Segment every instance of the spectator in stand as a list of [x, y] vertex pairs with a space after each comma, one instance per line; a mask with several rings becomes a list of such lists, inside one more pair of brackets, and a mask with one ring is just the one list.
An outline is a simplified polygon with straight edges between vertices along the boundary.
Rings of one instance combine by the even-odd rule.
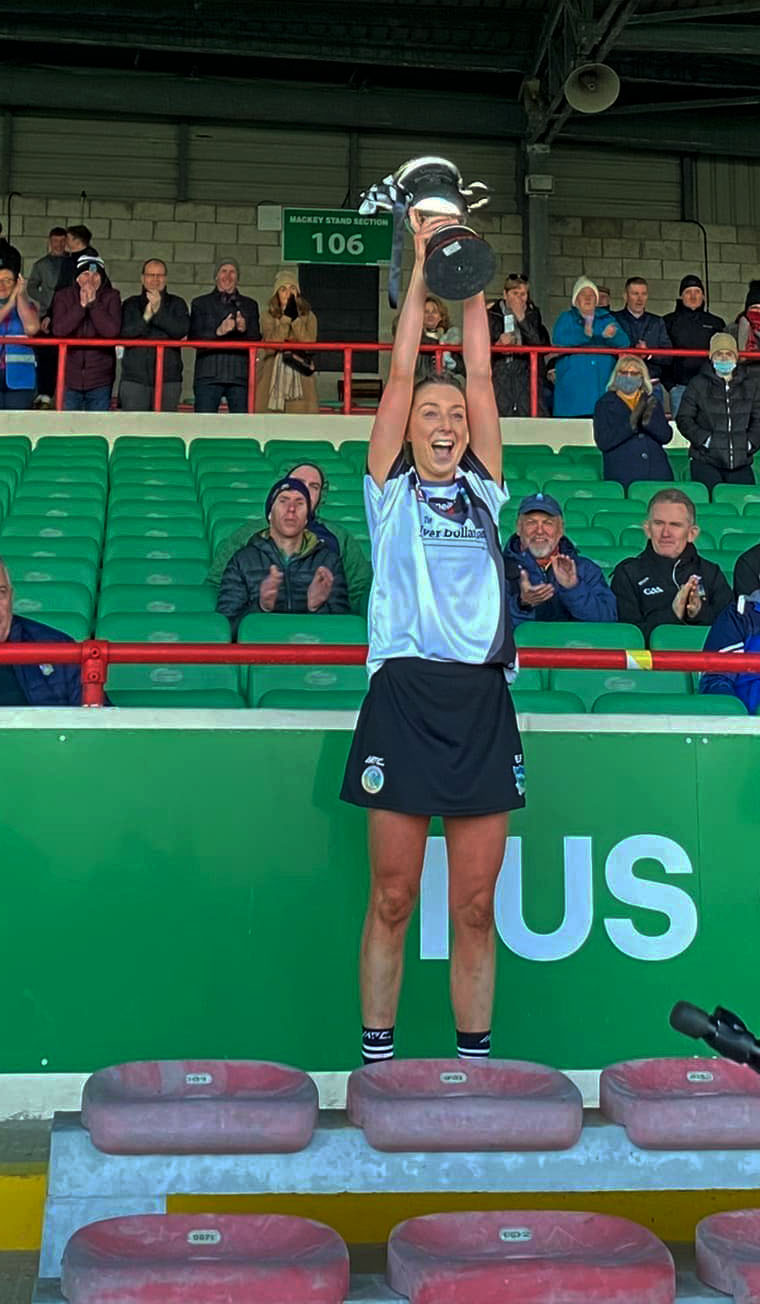
[[[725, 608], [717, 618], [707, 636], [704, 646], [705, 652], [718, 652], [727, 654], [744, 652], [757, 654], [760, 650], [760, 586], [748, 594], [738, 596], [736, 601]], [[755, 715], [760, 707], [760, 673], [743, 671], [738, 673], [705, 673], [700, 676], [699, 692], [706, 694], [720, 694], [736, 696], [743, 702], [749, 713]]]
[[[42, 664], [10, 665], [0, 662], [0, 706], [81, 706], [81, 677], [79, 664]], [[6, 564], [0, 560], [0, 644], [13, 643], [37, 643], [44, 642], [69, 643], [73, 641], [69, 636], [56, 629], [13, 613], [13, 587]]]
[[22, 261], [21, 255], [18, 249], [10, 243], [6, 237], [2, 236], [3, 226], [0, 222], [0, 265], [13, 271], [17, 278], [21, 273]]
[[25, 345], [1, 343], [6, 336], [34, 336], [39, 331], [39, 317], [37, 307], [28, 297], [24, 279], [11, 268], [0, 265], [0, 410], [29, 410], [32, 406], [35, 390], [36, 365], [34, 349]]
[[516, 533], [511, 537], [504, 550], [510, 589], [510, 610], [513, 627], [527, 620], [544, 621], [615, 621], [617, 616], [616, 602], [599, 566], [581, 555], [565, 534], [561, 506], [552, 496], [541, 493], [524, 498], [519, 507]]
[[61, 269], [61, 277], [58, 284], [57, 289], [66, 288], [74, 284], [76, 277], [76, 267], [79, 257], [86, 253], [95, 257], [99, 256], [97, 250], [92, 244], [92, 233], [86, 225], [74, 225], [66, 228], [65, 260]]
[[[289, 470], [286, 478], [298, 480], [306, 486], [310, 499], [310, 512], [306, 527], [330, 550], [340, 557], [345, 574], [350, 609], [357, 614], [365, 614], [372, 577], [371, 566], [352, 534], [341, 524], [324, 521], [318, 514], [328, 487], [323, 470], [314, 463], [299, 463]], [[266, 528], [266, 520], [247, 521], [218, 545], [207, 577], [209, 582], [218, 587], [225, 569], [234, 554], [248, 543], [252, 536]]]
[[720, 332], [710, 337], [710, 359], [689, 383], [682, 397], [677, 418], [678, 429], [690, 445], [689, 453], [692, 480], [703, 483], [710, 489], [719, 483], [754, 484], [753, 458], [760, 445], [760, 394], [753, 370], [738, 363], [737, 343], [729, 333]]
[[[624, 293], [625, 305], [613, 314], [628, 336], [632, 347], [638, 349], [670, 349], [671, 343], [662, 317], [647, 311], [648, 283], [643, 277], [633, 276], [626, 280]], [[664, 358], [649, 358], [647, 361], [650, 379], [659, 391], [662, 371], [669, 361]]]
[[733, 578], [734, 596], [738, 598], [743, 595], [748, 595], [760, 588], [760, 542], [743, 553], [737, 558], [734, 569]]
[[[143, 265], [141, 277], [142, 292], [124, 301], [121, 332], [123, 339], [135, 338], [180, 340], [187, 336], [190, 320], [189, 310], [183, 298], [167, 292], [167, 266], [162, 259], [149, 259]], [[119, 396], [121, 409], [131, 411], [148, 411], [153, 409], [156, 357], [156, 349], [135, 347], [124, 349]], [[183, 368], [180, 348], [166, 348], [164, 352], [164, 361], [161, 411], [176, 411], [181, 396]]]
[[[295, 349], [260, 353], [257, 377], [256, 412], [318, 413], [318, 402], [315, 367], [311, 353]], [[291, 341], [295, 344], [312, 343], [317, 340], [318, 322], [307, 301], [301, 295], [297, 273], [293, 268], [283, 268], [276, 275], [272, 297], [262, 318], [262, 336], [264, 340]]]
[[[447, 343], [461, 345], [461, 332], [451, 324], [448, 306], [437, 296], [430, 294], [425, 301], [421, 345], [431, 345]], [[436, 355], [431, 353], [419, 353], [415, 373], [416, 380], [420, 380], [436, 372]], [[462, 374], [463, 368], [461, 353], [454, 354], [447, 352], [442, 355], [442, 368], [446, 371]]]
[[673, 480], [673, 473], [663, 446], [672, 440], [672, 430], [659, 398], [654, 393], [647, 366], [643, 359], [630, 355], [623, 355], [617, 361], [607, 386], [607, 392], [597, 401], [594, 411], [594, 440], [603, 454], [604, 480], [617, 480], [626, 490], [631, 482], [639, 480]]
[[[239, 293], [239, 265], [234, 258], [219, 260], [215, 269], [215, 290], [193, 300], [191, 304], [189, 335], [191, 339], [223, 339], [229, 342], [261, 339], [258, 301]], [[194, 379], [195, 412], [216, 413], [225, 397], [229, 412], [239, 414], [247, 412], [247, 392], [249, 372], [248, 350], [201, 349], [197, 351]]]
[[[682, 278], [674, 311], [664, 316], [665, 329], [674, 349], [707, 350], [711, 335], [725, 330], [724, 319], [707, 311], [703, 282], [697, 274], [690, 274]], [[676, 416], [686, 386], [693, 377], [699, 373], [703, 362], [701, 358], [676, 357], [664, 372], [664, 379], [670, 386], [670, 399], [672, 415]]]
[[598, 308], [606, 308], [611, 310], [611, 291], [609, 287], [600, 285], [597, 287], [599, 295]]
[[[47, 253], [33, 264], [27, 284], [27, 291], [30, 297], [37, 305], [40, 315], [40, 334], [49, 336], [51, 326], [51, 312], [53, 296], [60, 285], [65, 262], [66, 230], [62, 227], [54, 227], [49, 231]], [[37, 392], [34, 402], [34, 408], [49, 409], [52, 405], [56, 387], [57, 369], [57, 349], [53, 347], [43, 347], [35, 350], [37, 369]]]
[[620, 562], [613, 573], [611, 588], [617, 599], [618, 620], [637, 625], [648, 640], [654, 628], [664, 624], [680, 624], [709, 626], [732, 599], [731, 591], [719, 567], [701, 557], [693, 545], [699, 532], [694, 502], [681, 489], [662, 489], [650, 499], [644, 530], [648, 540], [646, 547], [640, 554]]
[[[560, 315], [554, 327], [552, 343], [559, 345], [594, 348], [626, 348], [629, 344], [628, 337], [608, 308], [598, 308], [599, 293], [596, 285], [585, 276], [579, 276], [573, 288], [570, 309]], [[557, 359], [554, 406], [554, 415], [559, 417], [590, 416], [598, 399], [604, 392], [614, 364], [614, 357], [596, 352], [585, 357], [581, 355], [566, 355]]]
[[[101, 338], [118, 338], [121, 327], [121, 300], [106, 274], [104, 261], [98, 256], [85, 253], [77, 259], [75, 284], [56, 292], [53, 300], [52, 319], [53, 332], [57, 337]], [[67, 349], [65, 373], [64, 411], [109, 411], [115, 371], [115, 347], [71, 347]]]
[[736, 330], [739, 353], [748, 352], [753, 356], [743, 361], [750, 363], [760, 362], [760, 280], [752, 280], [749, 285], [745, 301], [744, 312], [738, 317]]
[[273, 485], [268, 495], [265, 509], [268, 526], [251, 537], [246, 545], [237, 551], [227, 565], [222, 576], [216, 610], [227, 616], [234, 636], [243, 617], [251, 612], [275, 612], [345, 614], [350, 612], [345, 575], [340, 557], [307, 528], [311, 505], [309, 491], [301, 481], [291, 477], [285, 477]]
[[[491, 343], [501, 345], [542, 345], [550, 342], [539, 311], [530, 301], [528, 278], [521, 274], [511, 274], [505, 281], [503, 297], [488, 306], [488, 320]], [[499, 416], [530, 416], [530, 359], [527, 355], [494, 354], [492, 360], [492, 378]], [[539, 359], [538, 391], [539, 415], [545, 415], [543, 392], [545, 381], [544, 359], [542, 355]]]

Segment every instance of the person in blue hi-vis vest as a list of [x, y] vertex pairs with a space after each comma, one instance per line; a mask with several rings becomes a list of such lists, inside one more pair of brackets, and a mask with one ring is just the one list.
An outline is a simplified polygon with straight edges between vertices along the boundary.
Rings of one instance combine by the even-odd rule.
[[0, 410], [26, 410], [32, 407], [36, 383], [36, 367], [34, 351], [30, 346], [5, 341], [7, 336], [35, 336], [40, 328], [39, 314], [36, 306], [27, 294], [24, 278], [8, 266], [0, 266]]

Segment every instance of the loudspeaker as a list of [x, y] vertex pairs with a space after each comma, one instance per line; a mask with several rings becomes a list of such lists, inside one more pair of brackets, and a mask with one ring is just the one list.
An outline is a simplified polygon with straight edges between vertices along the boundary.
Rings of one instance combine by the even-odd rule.
[[564, 89], [566, 100], [573, 109], [586, 114], [594, 114], [604, 111], [616, 101], [620, 90], [620, 80], [615, 71], [607, 65], [590, 63], [575, 68], [565, 82]]

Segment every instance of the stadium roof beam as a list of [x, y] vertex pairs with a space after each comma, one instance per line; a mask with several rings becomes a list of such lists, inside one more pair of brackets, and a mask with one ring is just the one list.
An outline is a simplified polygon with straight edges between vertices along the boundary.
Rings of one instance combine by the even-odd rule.
[[713, 57], [721, 55], [739, 58], [749, 61], [760, 55], [760, 26], [745, 24], [738, 25], [697, 23], [679, 23], [675, 31], [672, 25], [657, 22], [629, 27], [622, 31], [615, 43], [616, 48], [623, 50], [662, 51], [682, 57], [691, 54], [703, 54]]
[[744, 15], [760, 11], [760, 0], [725, 0], [724, 3], [704, 5], [690, 9], [663, 9], [636, 15], [630, 21], [632, 27], [653, 23], [670, 23], [697, 20], [712, 17], [725, 18], [736, 15]]
[[524, 85], [524, 101], [528, 118], [527, 142], [531, 146], [550, 143], [562, 130], [572, 111], [565, 98], [564, 91], [565, 82], [574, 68], [584, 63], [602, 62], [606, 54], [618, 41], [628, 21], [636, 11], [638, 0], [610, 0], [598, 16], [594, 14], [593, 0], [557, 0], [548, 11], [536, 51], [531, 80]]

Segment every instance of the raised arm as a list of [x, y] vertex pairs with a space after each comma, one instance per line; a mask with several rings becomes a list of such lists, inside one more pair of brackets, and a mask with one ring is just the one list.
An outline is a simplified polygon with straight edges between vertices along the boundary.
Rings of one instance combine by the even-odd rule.
[[368, 455], [368, 470], [378, 487], [382, 488], [401, 447], [410, 411], [416, 364], [422, 330], [425, 300], [427, 292], [423, 275], [424, 257], [427, 237], [419, 233], [415, 237], [415, 261], [408, 289], [398, 319], [392, 352], [389, 376], [373, 424]]
[[498, 412], [491, 377], [491, 343], [484, 295], [481, 293], [463, 302], [463, 359], [466, 375], [466, 401], [471, 450], [484, 466], [496, 483], [502, 484], [502, 444]]

